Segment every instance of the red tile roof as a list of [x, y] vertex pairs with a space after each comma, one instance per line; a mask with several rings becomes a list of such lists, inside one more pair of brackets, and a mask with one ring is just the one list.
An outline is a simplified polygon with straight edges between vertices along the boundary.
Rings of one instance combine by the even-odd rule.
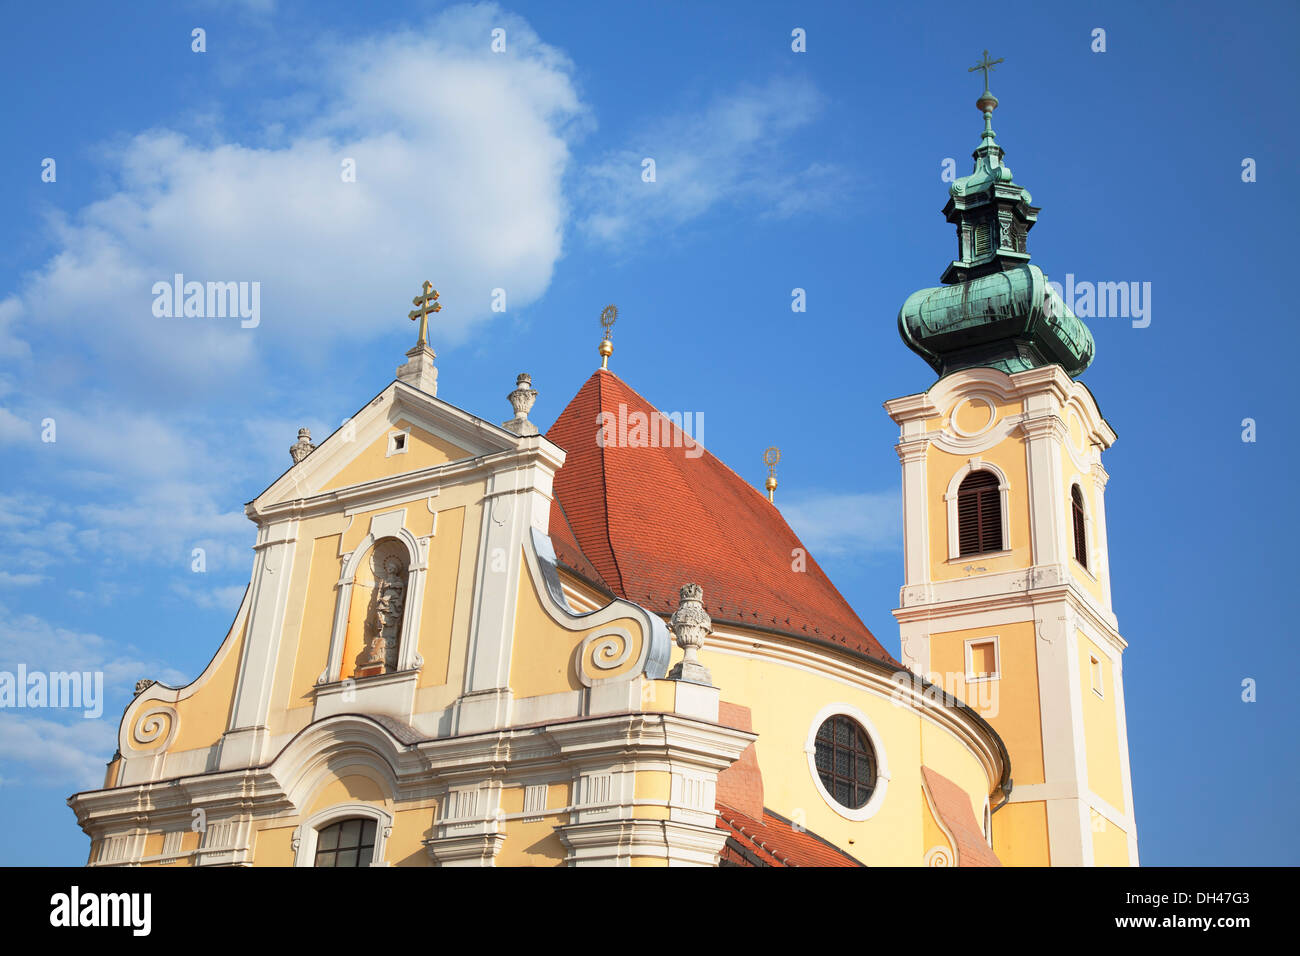
[[[666, 616], [677, 606], [679, 586], [692, 581], [703, 586], [706, 608], [714, 620], [788, 633], [803, 639], [853, 650], [887, 662], [897, 664], [864, 625], [768, 499], [673, 424], [613, 373], [600, 369], [585, 383], [546, 435], [568, 453], [565, 463], [556, 476], [550, 530], [559, 561], [605, 590]], [[657, 423], [658, 441], [651, 447], [626, 441], [599, 442], [602, 421], [610, 421], [613, 437], [638, 435], [636, 412]], [[796, 548], [806, 554], [804, 571], [793, 570]]]
[[921, 767], [925, 785], [933, 799], [934, 805], [943, 824], [951, 833], [957, 844], [957, 866], [962, 867], [1001, 867], [1001, 862], [986, 842], [981, 829], [976, 820], [969, 797], [956, 783], [926, 766]]
[[864, 865], [810, 831], [796, 827], [790, 820], [764, 809], [761, 822], [719, 803], [718, 810], [718, 826], [729, 834], [721, 856], [723, 865], [790, 867], [851, 867]]

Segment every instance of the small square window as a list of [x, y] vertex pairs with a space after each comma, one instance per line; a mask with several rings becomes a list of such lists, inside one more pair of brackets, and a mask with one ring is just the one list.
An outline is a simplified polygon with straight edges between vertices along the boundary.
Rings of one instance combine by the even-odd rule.
[[994, 680], [1000, 678], [1000, 670], [998, 638], [996, 636], [966, 641], [966, 682]]
[[386, 457], [390, 457], [397, 454], [405, 454], [409, 449], [409, 432], [405, 431], [391, 433], [388, 437], [388, 447]]

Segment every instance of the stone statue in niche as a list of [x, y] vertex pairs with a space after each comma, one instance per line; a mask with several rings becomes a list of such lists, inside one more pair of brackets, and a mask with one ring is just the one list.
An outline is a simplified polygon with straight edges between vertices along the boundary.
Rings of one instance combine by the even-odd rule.
[[377, 545], [372, 553], [371, 562], [374, 584], [365, 627], [366, 644], [360, 664], [365, 671], [375, 673], [396, 671], [398, 664], [398, 652], [406, 595], [407, 562], [404, 550], [400, 544], [391, 540]]

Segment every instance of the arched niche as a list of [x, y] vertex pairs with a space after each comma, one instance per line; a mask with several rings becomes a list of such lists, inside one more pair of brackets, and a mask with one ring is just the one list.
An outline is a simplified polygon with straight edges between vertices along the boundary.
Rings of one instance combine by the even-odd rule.
[[337, 602], [327, 667], [316, 682], [322, 684], [417, 670], [424, 664], [417, 648], [426, 568], [419, 542], [403, 527], [378, 539], [371, 533], [352, 552], [346, 555], [337, 593]]

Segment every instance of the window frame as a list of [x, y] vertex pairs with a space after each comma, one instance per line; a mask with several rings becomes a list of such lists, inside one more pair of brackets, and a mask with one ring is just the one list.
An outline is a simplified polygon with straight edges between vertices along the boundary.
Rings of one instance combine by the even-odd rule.
[[[1091, 524], [1087, 500], [1080, 483], [1076, 481], [1072, 482], [1068, 507], [1070, 512], [1070, 526], [1072, 530], [1072, 544], [1071, 557], [1085, 571], [1093, 575]], [[1079, 556], [1082, 550], [1083, 558]]]
[[[405, 454], [410, 451], [410, 427], [403, 429], [399, 429], [389, 432], [387, 438], [387, 447], [386, 458], [396, 455]], [[400, 448], [398, 444], [399, 437], [401, 440]]]
[[[964, 641], [965, 680], [966, 684], [995, 681], [1001, 679], [1000, 662], [1000, 642], [999, 635], [994, 634], [971, 638]], [[973, 669], [973, 651], [974, 645], [993, 643], [994, 668], [993, 673], [986, 675], [976, 675]]]
[[1088, 652], [1090, 675], [1090, 682], [1093, 693], [1105, 700], [1104, 686], [1105, 682], [1105, 672], [1101, 653]]
[[[853, 821], [864, 821], [875, 815], [883, 805], [890, 778], [887, 757], [881, 736], [875, 726], [861, 710], [846, 703], [832, 703], [821, 709], [813, 718], [806, 738], [805, 747], [809, 772], [815, 787], [827, 805], [839, 815]], [[841, 805], [826, 788], [816, 765], [816, 739], [821, 726], [828, 720], [838, 716], [846, 717], [856, 723], [874, 752], [876, 768], [876, 780], [870, 797], [862, 807], [854, 809]]]
[[294, 867], [314, 868], [318, 838], [321, 830], [348, 819], [361, 818], [375, 822], [375, 839], [370, 867], [385, 867], [390, 865], [385, 856], [387, 839], [391, 834], [393, 815], [383, 808], [366, 804], [350, 803], [334, 806], [318, 812], [300, 824], [294, 832], [293, 845], [295, 852]]
[[[966, 561], [977, 558], [1009, 554], [1011, 550], [1009, 514], [1009, 494], [1011, 487], [1004, 472], [996, 465], [977, 456], [969, 459], [966, 464], [957, 469], [949, 483], [944, 499], [947, 506], [948, 528], [949, 562]], [[962, 555], [960, 548], [960, 527], [958, 517], [958, 495], [961, 484], [969, 475], [977, 471], [988, 471], [998, 479], [999, 503], [1002, 545], [1002, 550]]]

